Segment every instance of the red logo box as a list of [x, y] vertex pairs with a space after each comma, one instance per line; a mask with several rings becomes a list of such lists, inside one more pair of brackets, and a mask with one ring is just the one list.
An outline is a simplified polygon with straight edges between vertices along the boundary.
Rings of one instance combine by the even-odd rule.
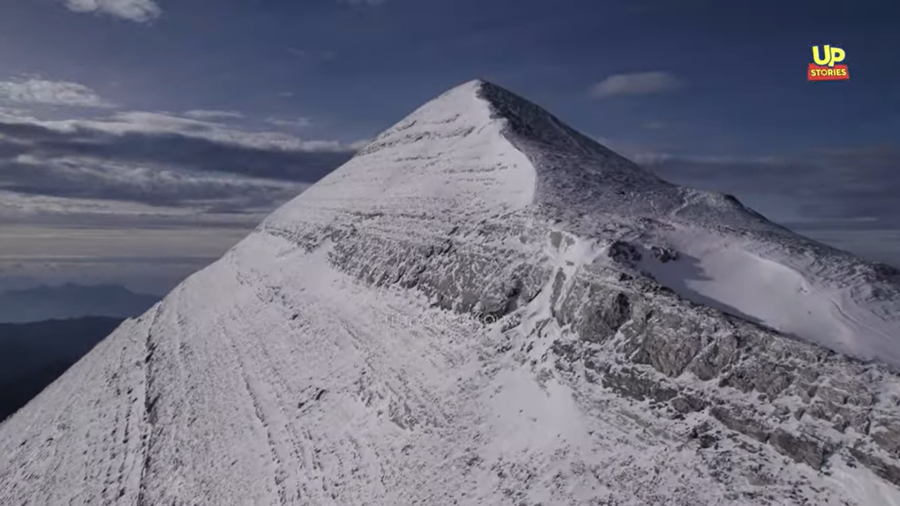
[[847, 65], [835, 65], [832, 67], [816, 65], [810, 62], [807, 73], [808, 81], [826, 81], [849, 80], [849, 73]]

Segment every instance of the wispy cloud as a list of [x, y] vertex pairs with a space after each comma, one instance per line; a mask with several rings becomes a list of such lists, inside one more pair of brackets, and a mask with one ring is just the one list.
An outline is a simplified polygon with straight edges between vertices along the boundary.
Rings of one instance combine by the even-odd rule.
[[183, 113], [184, 116], [191, 118], [205, 120], [217, 120], [240, 119], [244, 117], [243, 113], [236, 111], [208, 110], [190, 110]]
[[49, 121], [41, 121], [33, 118], [0, 115], [0, 131], [24, 131], [42, 138], [49, 134], [76, 139], [83, 139], [92, 135], [106, 135], [117, 140], [146, 136], [145, 142], [157, 137], [160, 144], [155, 149], [169, 151], [164, 144], [172, 136], [172, 144], [177, 144], [182, 137], [197, 141], [206, 141], [219, 145], [234, 145], [242, 148], [278, 152], [346, 152], [349, 146], [337, 141], [302, 138], [292, 134], [276, 131], [247, 130], [237, 126], [209, 120], [201, 120], [167, 112], [121, 111], [104, 118]]
[[372, 142], [372, 139], [361, 139], [351, 143], [348, 147], [355, 152], [360, 150]]
[[[217, 123], [157, 112], [130, 111], [91, 120], [40, 121], [33, 118], [0, 115], [0, 190], [20, 195], [76, 199], [83, 201], [103, 200], [141, 203], [156, 206], [182, 206], [212, 212], [246, 213], [256, 209], [267, 209], [288, 199], [353, 156], [353, 148], [336, 141], [305, 139], [279, 132], [247, 131]], [[6, 215], [12, 210], [0, 207], [0, 214]]]
[[67, 8], [75, 12], [105, 14], [135, 22], [144, 23], [151, 21], [157, 18], [162, 14], [162, 10], [158, 4], [153, 0], [63, 0]]
[[642, 95], [659, 93], [677, 89], [683, 86], [684, 82], [669, 72], [655, 71], [647, 72], [611, 75], [590, 88], [590, 95], [596, 98], [606, 98], [625, 95]]
[[303, 117], [292, 119], [277, 118], [271, 117], [265, 120], [266, 123], [279, 127], [292, 128], [304, 128], [312, 125], [312, 121], [308, 118]]
[[63, 81], [52, 81], [39, 78], [26, 79], [7, 81], [0, 81], [0, 102], [4, 101], [19, 104], [39, 104], [61, 106], [104, 108], [114, 107], [114, 105], [101, 97], [95, 91], [88, 87], [78, 83]]

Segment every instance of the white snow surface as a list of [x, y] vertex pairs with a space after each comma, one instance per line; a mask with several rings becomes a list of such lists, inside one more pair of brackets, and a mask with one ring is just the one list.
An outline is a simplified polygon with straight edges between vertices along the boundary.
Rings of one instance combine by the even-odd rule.
[[397, 216], [416, 214], [453, 218], [490, 216], [522, 209], [533, 202], [535, 187], [535, 170], [525, 155], [513, 147], [501, 134], [505, 122], [493, 118], [490, 104], [476, 96], [480, 83], [471, 82], [453, 89], [421, 107], [400, 122], [377, 137], [354, 158], [325, 177], [270, 217], [269, 222], [285, 221], [294, 222], [298, 216], [307, 223], [317, 220], [332, 220], [337, 213], [382, 213]]
[[[551, 317], [552, 279], [531, 302], [493, 325], [439, 307], [415, 289], [367, 284], [333, 265], [329, 239], [306, 248], [296, 239], [321, 226], [363, 227], [386, 238], [443, 237], [458, 224], [507, 219], [522, 228], [543, 217], [579, 239], [563, 255], [522, 239], [521, 254], [537, 254], [571, 276], [586, 266], [604, 261], [603, 247], [612, 237], [644, 246], [672, 246], [681, 258], [662, 264], [647, 249], [637, 267], [684, 296], [851, 355], [900, 365], [896, 286], [866, 277], [866, 265], [848, 255], [805, 241], [722, 198], [669, 185], [548, 117], [534, 118], [534, 109], [500, 112], [515, 99], [478, 80], [446, 92], [376, 138], [359, 155], [274, 213], [261, 227], [215, 263], [189, 278], [146, 314], [123, 325], [0, 428], [0, 504], [31, 505], [682, 505], [808, 504], [873, 506], [899, 504], [898, 490], [862, 466], [848, 466], [838, 460], [824, 473], [789, 460], [766, 445], [752, 445], [742, 438], [723, 438], [715, 448], [702, 448], [684, 436], [703, 413], [670, 419], [652, 414], [650, 402], [634, 402], [584, 380], [566, 381], [554, 371], [551, 344], [567, 334]], [[462, 240], [473, 247], [486, 240], [473, 233]], [[523, 126], [544, 124], [536, 134]]]
[[[875, 360], [900, 367], [900, 319], [895, 300], [881, 301], [871, 297], [873, 286], [869, 280], [848, 277], [844, 269], [846, 260], [836, 253], [833, 258], [791, 254], [778, 244], [768, 244], [757, 239], [717, 233], [702, 229], [679, 227], [675, 232], [664, 235], [666, 243], [673, 246], [681, 255], [680, 261], [661, 263], [648, 254], [640, 265], [660, 282], [693, 301], [754, 321], [783, 333], [863, 360]], [[831, 266], [819, 267], [833, 261]]]

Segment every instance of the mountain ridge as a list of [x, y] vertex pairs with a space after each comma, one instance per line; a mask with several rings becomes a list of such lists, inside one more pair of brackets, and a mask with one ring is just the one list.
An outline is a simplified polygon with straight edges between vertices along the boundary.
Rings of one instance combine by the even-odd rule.
[[[151, 310], [121, 327], [0, 428], [0, 494], [23, 502], [99, 504], [558, 504], [900, 504], [900, 377], [878, 361], [863, 362], [748, 320], [779, 324], [754, 297], [736, 301], [715, 278], [747, 270], [776, 285], [754, 284], [755, 296], [797, 283], [795, 297], [820, 310], [818, 291], [832, 282], [886, 290], [884, 300], [863, 323], [893, 308], [889, 280], [866, 285], [866, 264], [809, 246], [722, 196], [676, 188], [595, 144], [562, 135], [544, 111], [511, 93], [476, 80], [449, 91], [376, 137], [357, 156], [277, 211], [215, 263], [188, 278]], [[520, 124], [499, 119], [480, 92], [522, 112]], [[836, 258], [850, 266], [857, 278], [829, 278], [835, 270], [814, 270]], [[873, 293], [860, 293], [845, 306], [858, 309]], [[56, 467], [52, 481], [33, 472], [48, 466]], [[786, 267], [791, 243], [803, 253]], [[865, 344], [893, 344], [862, 336]]]

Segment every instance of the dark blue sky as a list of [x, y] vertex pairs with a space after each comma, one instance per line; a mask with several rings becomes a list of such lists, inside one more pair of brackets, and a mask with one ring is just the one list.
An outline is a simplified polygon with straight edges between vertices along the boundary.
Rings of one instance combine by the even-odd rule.
[[[75, 125], [99, 135], [152, 133], [153, 139], [130, 139], [129, 150], [180, 136], [205, 142], [234, 142], [257, 150], [239, 155], [249, 163], [272, 142], [287, 142], [303, 154], [329, 152], [329, 158], [298, 177], [296, 159], [289, 176], [272, 178], [295, 183], [277, 190], [244, 180], [227, 179], [238, 191], [257, 190], [251, 205], [222, 193], [222, 180], [186, 199], [186, 190], [142, 184], [121, 200], [175, 209], [199, 203], [248, 210], [248, 223], [288, 196], [319, 176], [337, 153], [352, 153], [352, 143], [371, 137], [424, 102], [456, 84], [478, 77], [496, 82], [540, 104], [571, 125], [677, 181], [735, 193], [771, 217], [803, 229], [872, 258], [900, 263], [899, 198], [900, 84], [900, 5], [895, 2], [652, 0], [515, 0], [303, 0], [38, 0], [0, 7], [0, 113], [6, 108], [7, 124], [30, 123], [56, 132]], [[43, 179], [0, 164], [0, 188], [14, 186], [21, 194], [112, 201], [118, 186], [105, 185], [102, 193], [61, 191], [50, 168]], [[806, 82], [812, 44], [843, 47], [851, 78], [848, 82]], [[161, 160], [138, 160], [171, 170], [252, 175], [252, 171], [217, 166], [206, 145], [189, 153], [205, 154], [201, 164], [169, 149]], [[54, 151], [52, 160], [71, 178], [74, 165], [88, 163], [75, 139], [66, 139], [73, 152]], [[92, 173], [119, 174], [137, 158], [116, 146], [114, 169], [91, 155]], [[626, 92], [591, 93], [612, 75], [624, 80]], [[230, 111], [233, 116], [189, 116], [205, 124], [188, 124], [187, 111]], [[106, 106], [76, 104], [88, 94]], [[76, 99], [69, 99], [73, 84], [82, 86]], [[50, 160], [43, 150], [36, 159]]]
[[[900, 52], [900, 7], [891, 2], [779, 1], [746, 2], [639, 0], [609, 1], [389, 0], [377, 5], [346, 5], [333, 0], [289, 1], [159, 1], [163, 16], [145, 25], [93, 14], [76, 16], [49, 0], [4, 7], [0, 22], [0, 72], [11, 74], [36, 73], [49, 78], [83, 83], [114, 101], [135, 110], [234, 109], [268, 115], [286, 113], [319, 119], [321, 136], [349, 140], [370, 136], [444, 89], [477, 76], [493, 80], [535, 100], [585, 132], [696, 154], [765, 154], [806, 149], [812, 146], [847, 146], [897, 142], [900, 131], [900, 68], [895, 63]], [[678, 93], [593, 101], [586, 90], [609, 75], [650, 70], [669, 71], [686, 82]], [[845, 48], [852, 79], [845, 83], [808, 83], [804, 76], [812, 45], [829, 43]], [[679, 123], [677, 131], [645, 129], [650, 122]]]

